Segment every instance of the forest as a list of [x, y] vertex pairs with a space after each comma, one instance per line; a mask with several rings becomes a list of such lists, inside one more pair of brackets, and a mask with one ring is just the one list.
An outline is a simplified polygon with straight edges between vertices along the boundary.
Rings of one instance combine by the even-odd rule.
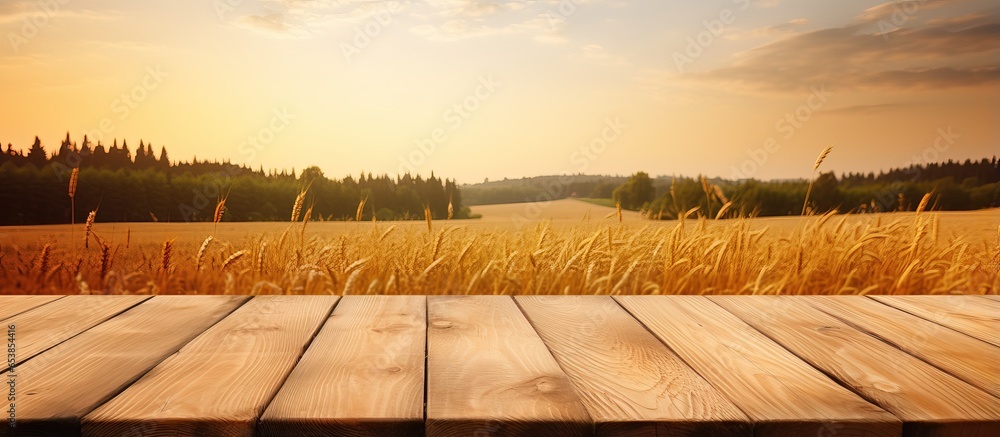
[[[133, 153], [126, 141], [119, 146], [117, 140], [109, 147], [94, 145], [85, 137], [78, 147], [68, 135], [50, 156], [37, 137], [26, 152], [14, 149], [10, 143], [0, 156], [0, 225], [53, 224], [85, 221], [90, 211], [96, 210], [97, 222], [157, 222], [212, 221], [219, 201], [225, 199], [222, 221], [289, 221], [298, 195], [305, 191], [302, 212], [311, 211], [313, 220], [425, 220], [425, 206], [435, 220], [470, 218], [470, 210], [463, 206], [461, 193], [453, 180], [406, 175], [394, 178], [384, 175], [363, 174], [330, 180], [316, 167], [309, 167], [299, 173], [249, 168], [228, 163], [192, 160], [188, 162], [172, 162], [164, 146], [157, 155], [151, 145], [141, 141]], [[73, 168], [79, 168], [74, 199], [69, 198], [69, 184]]]
[[[818, 172], [813, 179], [762, 181], [750, 179], [737, 181], [700, 177], [652, 177], [643, 171], [627, 176], [564, 175], [505, 180], [458, 186], [455, 181], [436, 177], [372, 175], [363, 173], [338, 179], [327, 178], [317, 166], [295, 172], [254, 169], [225, 162], [171, 161], [164, 146], [156, 153], [151, 145], [141, 141], [133, 153], [125, 140], [107, 147], [84, 138], [79, 147], [68, 135], [51, 155], [37, 137], [27, 151], [15, 150], [10, 143], [0, 156], [0, 225], [51, 224], [85, 221], [90, 211], [98, 210], [97, 221], [212, 221], [219, 201], [225, 198], [224, 221], [289, 221], [297, 196], [305, 191], [304, 208], [314, 220], [423, 220], [427, 207], [433, 220], [475, 218], [467, 205], [544, 201], [573, 197], [611, 199], [625, 209], [642, 211], [651, 219], [674, 219], [688, 213], [712, 217], [797, 215], [806, 211], [856, 213], [916, 210], [929, 192], [927, 207], [938, 210], [973, 210], [1000, 206], [1000, 163], [996, 156], [975, 161], [916, 164], [875, 174]], [[72, 200], [68, 192], [70, 173], [79, 168], [77, 186]]]
[[939, 210], [973, 210], [1000, 206], [1000, 161], [995, 157], [972, 161], [918, 164], [876, 173], [848, 173], [838, 176], [833, 172], [820, 172], [811, 180], [802, 179], [763, 181], [751, 179], [741, 180], [695, 177], [651, 176], [643, 171], [629, 176], [599, 176], [577, 175], [547, 176], [487, 182], [461, 186], [467, 205], [556, 200], [570, 197], [612, 199], [625, 209], [645, 211], [650, 218], [672, 219], [697, 207], [697, 214], [715, 216], [724, 207], [727, 214], [741, 216], [801, 215], [811, 181], [808, 209], [814, 212], [836, 211], [846, 213], [914, 211], [926, 194], [931, 193], [927, 207]]

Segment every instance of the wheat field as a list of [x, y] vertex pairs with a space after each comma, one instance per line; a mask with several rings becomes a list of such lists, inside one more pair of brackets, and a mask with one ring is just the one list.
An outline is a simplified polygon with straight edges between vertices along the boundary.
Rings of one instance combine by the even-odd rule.
[[[220, 294], [877, 294], [999, 293], [1000, 287], [1000, 216], [996, 210], [965, 213], [919, 213], [852, 216], [845, 215], [717, 220], [691, 218], [680, 222], [651, 222], [627, 213], [619, 220], [614, 210], [569, 199], [541, 205], [508, 205], [485, 207], [483, 220], [422, 222], [154, 224], [95, 224], [87, 233], [88, 224], [10, 228], [0, 231], [0, 285], [5, 293], [119, 294], [123, 293]], [[530, 222], [511, 219], [527, 210]]]

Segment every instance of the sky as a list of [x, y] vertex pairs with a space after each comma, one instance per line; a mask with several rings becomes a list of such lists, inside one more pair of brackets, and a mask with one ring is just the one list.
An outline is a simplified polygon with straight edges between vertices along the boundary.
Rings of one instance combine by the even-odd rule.
[[835, 146], [822, 168], [841, 172], [878, 170], [936, 161], [974, 159], [1000, 154], [1000, 5], [991, 0], [840, 1], [746, 0], [680, 1], [648, 0], [173, 0], [169, 2], [92, 0], [3, 0], [0, 7], [0, 142], [25, 150], [37, 134], [50, 152], [69, 131], [74, 142], [127, 140], [133, 151], [140, 140], [166, 147], [172, 159], [223, 160], [253, 167], [296, 169], [317, 165], [330, 177], [368, 173], [433, 173], [467, 183], [528, 176], [575, 173], [676, 175], [770, 179], [808, 177], [822, 148]]

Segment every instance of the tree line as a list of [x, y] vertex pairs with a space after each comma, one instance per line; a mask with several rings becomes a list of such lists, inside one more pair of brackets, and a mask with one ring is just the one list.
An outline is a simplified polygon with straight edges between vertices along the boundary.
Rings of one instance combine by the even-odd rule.
[[[125, 141], [106, 147], [102, 143], [92, 144], [86, 137], [78, 146], [68, 136], [51, 156], [37, 137], [27, 152], [15, 150], [10, 143], [0, 154], [0, 225], [53, 224], [85, 221], [90, 211], [97, 210], [96, 221], [213, 221], [218, 201], [225, 199], [223, 221], [289, 221], [299, 193], [305, 192], [303, 213], [311, 209], [313, 220], [423, 220], [427, 210], [433, 219], [468, 218], [472, 216], [455, 181], [436, 177], [433, 173], [427, 178], [407, 174], [393, 178], [386, 175], [361, 174], [340, 179], [328, 179], [318, 167], [309, 167], [297, 175], [295, 171], [266, 171], [228, 163], [203, 161], [171, 162], [165, 146], [155, 155], [151, 144], [140, 141], [134, 155]], [[74, 209], [70, 201], [69, 185], [73, 169], [77, 169]]]
[[[725, 207], [724, 215], [749, 215], [768, 216], [797, 215], [802, 212], [810, 180], [726, 180], [717, 178], [660, 176], [654, 178], [644, 171], [628, 176], [563, 175], [501, 180], [461, 186], [468, 205], [544, 201], [575, 197], [611, 199], [626, 209], [644, 211], [651, 218], [671, 219], [698, 207], [692, 214], [715, 215]], [[930, 207], [940, 210], [970, 210], [1000, 206], [1000, 163], [995, 155], [990, 159], [955, 161], [911, 165], [880, 172], [836, 174], [832, 172], [819, 172], [813, 181], [808, 208], [814, 212], [834, 210], [845, 213], [915, 210], [925, 194], [933, 192]]]
[[813, 179], [811, 191], [809, 180], [760, 181], [751, 179], [736, 181], [687, 177], [671, 178], [667, 184], [658, 186], [644, 171], [636, 173], [612, 192], [612, 198], [626, 209], [643, 211], [647, 217], [655, 219], [675, 219], [688, 213], [713, 217], [799, 215], [804, 209], [814, 212], [864, 213], [917, 210], [925, 195], [930, 194], [926, 208], [945, 211], [982, 209], [1000, 206], [1000, 161], [995, 157], [988, 159], [914, 165], [877, 174], [844, 174], [839, 178], [832, 172], [821, 172]]

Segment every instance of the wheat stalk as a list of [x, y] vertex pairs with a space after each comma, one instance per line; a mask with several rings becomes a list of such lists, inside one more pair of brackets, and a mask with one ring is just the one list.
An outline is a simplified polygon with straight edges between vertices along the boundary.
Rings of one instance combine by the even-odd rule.
[[924, 211], [927, 207], [934, 191], [932, 191], [925, 194], [922, 198], [917, 208], [916, 213], [919, 214]]
[[711, 194], [712, 192], [711, 184], [704, 176], [700, 176], [700, 180], [704, 193], [705, 193], [708, 212], [707, 215], [712, 216]]
[[196, 259], [196, 271], [201, 271], [202, 269], [204, 256], [207, 249], [213, 238], [212, 236], [208, 236], [204, 241], [199, 248], [197, 252]]
[[729, 199], [725, 195], [721, 187], [713, 184], [712, 187], [714, 195], [722, 204], [729, 203]]
[[99, 276], [102, 282], [106, 278], [111, 266], [112, 260], [110, 246], [103, 244], [101, 246], [101, 264], [100, 269]]
[[73, 168], [69, 181], [68, 194], [71, 200], [71, 224], [75, 226], [75, 196], [78, 184], [79, 168]]
[[222, 197], [217, 203], [213, 216], [213, 222], [216, 226], [222, 220], [225, 211], [225, 207], [226, 199]]
[[89, 237], [92, 232], [93, 225], [96, 217], [96, 210], [92, 210], [88, 215], [85, 227], [85, 248], [89, 248]]
[[224, 270], [232, 264], [236, 262], [246, 254], [246, 250], [241, 250], [234, 253], [227, 258], [224, 262], [222, 266], [222, 270]]
[[813, 168], [813, 171], [816, 172], [822, 163], [833, 149], [832, 145], [824, 149], [818, 156]]
[[51, 244], [45, 244], [42, 249], [39, 256], [38, 260], [36, 263], [36, 268], [39, 274], [39, 277], [42, 278], [48, 270], [50, 258]]
[[291, 218], [291, 222], [298, 222], [302, 208], [305, 196], [308, 188], [300, 191], [295, 200], [293, 206]]
[[362, 221], [364, 208], [367, 201], [367, 197], [365, 198], [360, 200], [356, 211], [356, 221], [358, 222]]
[[733, 203], [733, 202], [730, 201], [725, 203], [715, 216], [715, 220], [720, 220], [728, 210], [732, 207]]
[[424, 209], [424, 213], [427, 226], [428, 230], [428, 232], [432, 232], [432, 218], [430, 208], [429, 206], [425, 206]]
[[167, 240], [163, 244], [161, 252], [161, 270], [165, 275], [169, 272], [172, 253], [173, 244], [173, 240]]
[[[813, 173], [815, 174], [822, 163], [833, 149], [832, 145], [825, 148], [818, 156], [813, 168]], [[814, 177], [810, 179], [810, 180], [802, 210], [801, 215], [805, 215], [808, 208], [808, 203], [812, 188], [816, 178]]]
[[308, 222], [309, 222], [313, 212], [314, 205], [311, 205], [306, 211], [305, 215], [303, 219], [302, 227], [300, 233], [300, 250], [304, 243], [304, 235], [306, 228]]

